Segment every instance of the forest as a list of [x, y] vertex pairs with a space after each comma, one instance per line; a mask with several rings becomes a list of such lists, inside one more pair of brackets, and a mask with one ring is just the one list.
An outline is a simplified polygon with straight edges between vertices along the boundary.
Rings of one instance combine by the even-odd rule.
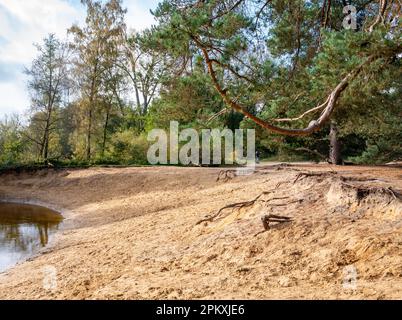
[[[0, 141], [0, 300], [147, 300], [133, 306], [139, 310], [147, 304], [150, 319], [171, 313], [161, 306], [180, 306], [182, 316], [197, 317], [204, 304], [215, 308], [226, 303], [235, 318], [234, 307], [244, 305], [244, 319], [253, 319], [272, 310], [271, 301], [280, 299], [337, 300], [401, 300], [402, 285], [402, 83], [401, 0], [157, 0], [61, 0], [0, 0]], [[18, 48], [36, 41], [20, 58]], [[14, 25], [22, 36], [7, 36]], [[288, 312], [279, 304], [281, 314]]]
[[402, 159], [402, 102], [400, 1], [282, 0], [162, 0], [154, 11], [155, 25], [143, 31], [129, 30], [126, 25], [126, 11], [121, 0], [96, 1], [81, 0], [86, 10], [85, 25], [71, 25], [64, 40], [50, 34], [37, 45], [37, 56], [24, 71], [29, 80], [26, 89], [30, 95], [29, 116], [9, 115], [0, 120], [0, 168], [28, 165], [75, 166], [98, 165], [147, 165], [148, 132], [155, 128], [168, 129], [171, 121], [178, 121], [181, 128], [256, 129], [256, 147], [265, 159], [284, 161], [314, 160], [332, 163], [379, 164]]

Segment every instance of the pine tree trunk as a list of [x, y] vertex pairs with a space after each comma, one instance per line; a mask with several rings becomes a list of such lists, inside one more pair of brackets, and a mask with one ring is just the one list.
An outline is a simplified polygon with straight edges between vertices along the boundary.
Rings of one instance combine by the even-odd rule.
[[337, 165], [341, 165], [342, 163], [341, 150], [340, 146], [340, 142], [338, 138], [338, 129], [336, 123], [332, 121], [330, 125], [330, 132], [329, 136], [330, 142], [330, 154], [329, 159], [331, 164]]

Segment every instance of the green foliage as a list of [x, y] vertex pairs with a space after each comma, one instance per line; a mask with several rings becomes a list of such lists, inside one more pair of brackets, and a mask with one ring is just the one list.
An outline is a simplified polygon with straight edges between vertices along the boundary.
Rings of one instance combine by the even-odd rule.
[[109, 159], [116, 163], [125, 164], [147, 164], [147, 152], [149, 145], [145, 135], [140, 135], [138, 136], [136, 132], [132, 130], [126, 130], [124, 131], [115, 133], [111, 139], [111, 145], [110, 150], [108, 154]]
[[224, 108], [224, 105], [218, 94], [212, 86], [209, 78], [206, 74], [199, 72], [194, 72], [192, 75], [173, 78], [169, 81], [160, 93], [160, 97], [154, 101], [149, 114], [151, 120], [148, 124], [148, 128], [169, 128], [170, 121], [177, 121], [184, 125], [192, 124], [196, 129], [207, 125], [208, 120], [211, 116]]
[[[400, 51], [401, 29], [390, 26], [389, 20], [396, 15], [397, 6], [389, 4], [388, 19], [374, 28], [374, 32], [366, 32], [378, 14], [378, 1], [354, 0], [358, 12], [358, 30], [346, 30], [342, 27], [344, 1], [303, 0], [217, 0], [207, 1], [185, 0], [162, 0], [153, 13], [158, 25], [139, 33], [127, 33], [125, 22], [125, 11], [120, 0], [97, 1], [84, 0], [88, 15], [84, 26], [74, 26], [68, 30], [74, 39], [70, 44], [71, 58], [66, 65], [60, 54], [50, 62], [45, 49], [55, 52], [62, 48], [67, 49], [51, 35], [40, 49], [30, 74], [35, 76], [29, 87], [33, 99], [31, 116], [25, 127], [4, 121], [0, 127], [0, 164], [10, 164], [47, 158], [55, 163], [77, 165], [102, 164], [147, 164], [146, 155], [149, 144], [146, 140], [147, 132], [155, 128], [169, 128], [170, 121], [179, 121], [181, 128], [256, 128], [257, 147], [266, 158], [287, 160], [324, 160], [329, 154], [329, 125], [307, 137], [288, 137], [270, 133], [239, 113], [227, 108], [221, 96], [226, 95], [253, 115], [265, 121], [287, 128], [303, 128], [319, 116], [322, 109], [311, 112], [297, 120], [277, 122], [282, 118], [296, 118], [312, 108], [323, 103], [342, 79], [370, 57], [376, 56], [375, 62], [363, 67], [360, 73], [341, 94], [331, 118], [337, 125], [344, 158], [358, 163], [381, 163], [401, 158], [402, 120], [401, 56]], [[63, 79], [63, 88], [54, 91], [55, 104], [49, 109], [49, 93], [44, 85], [49, 77], [36, 71], [48, 67], [61, 68], [69, 75]], [[73, 84], [69, 101], [64, 101], [65, 89]], [[47, 119], [49, 123], [46, 137], [43, 124]], [[211, 64], [215, 71], [214, 78], [208, 73]], [[221, 92], [216, 91], [216, 83], [221, 84]], [[209, 55], [209, 61], [205, 56], [205, 50]]]
[[372, 139], [368, 140], [366, 148], [361, 155], [349, 158], [350, 161], [360, 164], [380, 164], [388, 162], [392, 160], [402, 160], [402, 146], [400, 142], [402, 138], [402, 134], [398, 134], [397, 137], [391, 137], [394, 139], [389, 139], [381, 137], [376, 141]]
[[19, 121], [17, 117], [13, 116], [14, 117], [4, 119], [3, 121], [0, 121], [0, 167], [6, 167], [16, 163], [24, 161], [23, 154], [26, 148], [26, 142], [23, 138], [21, 134]]

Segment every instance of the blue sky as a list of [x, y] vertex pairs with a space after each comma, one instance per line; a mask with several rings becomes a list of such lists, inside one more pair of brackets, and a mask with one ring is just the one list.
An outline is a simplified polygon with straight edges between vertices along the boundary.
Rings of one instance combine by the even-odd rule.
[[[85, 16], [85, 9], [78, 0], [0, 0], [0, 119], [6, 114], [17, 113], [25, 115], [29, 106], [29, 97], [26, 91], [26, 78], [23, 74], [24, 66], [28, 67], [36, 54], [33, 43], [39, 43], [48, 33], [54, 33], [61, 39], [66, 38], [66, 30], [74, 23], [82, 24]], [[138, 30], [148, 27], [154, 23], [153, 18], [149, 11], [157, 6], [158, 0], [124, 0], [124, 5], [128, 10], [126, 22], [129, 27]]]

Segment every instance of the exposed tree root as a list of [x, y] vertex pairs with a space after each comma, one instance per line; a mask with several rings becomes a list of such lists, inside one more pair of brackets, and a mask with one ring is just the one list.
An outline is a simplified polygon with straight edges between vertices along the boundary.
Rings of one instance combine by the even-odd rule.
[[338, 174], [335, 172], [302, 172], [297, 175], [295, 181], [294, 179], [293, 184], [304, 179], [308, 177], [328, 177], [333, 176]]
[[399, 200], [401, 196], [395, 191], [390, 187], [375, 187], [357, 186], [343, 182], [341, 184], [350, 188], [356, 189], [357, 193], [357, 200], [359, 205], [361, 203], [360, 202], [371, 194], [377, 193], [381, 193], [389, 195], [391, 199], [390, 199], [386, 205], [388, 205], [395, 200]]
[[[217, 218], [219, 216], [220, 216], [223, 211], [227, 209], [232, 209], [232, 213], [234, 209], [239, 209], [252, 206], [253, 205], [263, 196], [271, 193], [275, 191], [276, 190], [271, 190], [262, 193], [254, 199], [250, 201], [248, 201], [240, 202], [228, 205], [220, 209], [218, 212], [211, 216], [209, 216], [197, 222], [196, 225], [200, 224], [204, 222], [210, 222]], [[271, 199], [263, 201], [266, 202], [275, 200], [282, 199], [284, 198], [273, 198]]]
[[298, 174], [293, 182], [293, 184], [304, 179], [308, 177], [338, 177], [342, 185], [356, 190], [358, 203], [369, 195], [375, 193], [381, 193], [390, 195], [392, 199], [385, 205], [388, 205], [394, 200], [401, 199], [401, 195], [400, 195], [390, 187], [372, 187], [360, 185], [355, 185], [351, 183], [356, 182], [374, 182], [379, 181], [378, 179], [370, 178], [348, 177], [340, 176], [335, 172], [303, 172]]
[[[238, 210], [244, 208], [250, 207], [258, 201], [262, 202], [267, 203], [277, 200], [284, 200], [290, 198], [286, 196], [284, 197], [276, 197], [265, 200], [262, 200], [261, 197], [262, 197], [276, 191], [276, 189], [272, 190], [266, 191], [257, 196], [255, 199], [248, 201], [240, 202], [228, 205], [220, 209], [213, 215], [207, 217], [197, 222], [196, 225], [198, 225], [204, 222], [211, 222], [219, 217], [221, 219], [225, 217], [230, 214], [230, 212], [222, 216], [222, 212], [228, 209], [232, 209], [231, 213], [232, 212], [237, 209]], [[304, 199], [299, 199], [290, 202], [275, 204], [269, 204], [270, 207], [278, 207], [287, 206], [294, 203], [301, 203]]]
[[270, 166], [270, 169], [279, 170], [277, 171], [282, 170], [290, 170], [299, 171], [299, 169], [294, 168], [293, 169], [294, 165], [287, 163], [282, 163], [278, 164]]
[[401, 195], [399, 193], [392, 189], [392, 187], [388, 187], [387, 189], [386, 187], [386, 192], [387, 192], [395, 199], [393, 200], [401, 199]]
[[265, 230], [269, 230], [270, 228], [269, 223], [275, 222], [280, 223], [288, 222], [292, 221], [292, 218], [284, 216], [270, 214], [268, 215], [264, 215], [261, 219], [262, 222]]
[[235, 176], [236, 178], [236, 171], [234, 170], [221, 170], [218, 175], [217, 179], [216, 180], [217, 182], [220, 181], [226, 182], [233, 179]]
[[254, 237], [255, 237], [270, 230], [270, 228], [269, 223], [272, 222], [279, 224], [283, 223], [287, 223], [293, 221], [292, 218], [283, 216], [273, 215], [269, 214], [271, 215], [266, 215], [262, 217], [261, 218], [264, 228], [265, 229], [255, 234]]
[[[286, 184], [295, 184], [304, 179], [311, 177], [318, 180], [328, 179], [328, 189], [334, 182], [341, 185], [340, 193], [346, 192], [346, 198], [355, 197], [358, 206], [362, 200], [373, 194], [384, 197], [384, 201], [386, 206], [395, 200], [401, 200], [402, 196], [395, 191], [390, 187], [379, 187], [365, 186], [360, 183], [364, 182], [374, 182], [379, 180], [368, 178], [363, 179], [358, 177], [344, 177], [333, 171], [328, 172], [299, 172], [293, 180], [287, 181], [282, 181], [277, 184], [275, 188], [260, 194], [255, 198], [249, 201], [238, 202], [223, 207], [214, 214], [206, 217], [195, 224], [197, 225], [206, 222], [211, 222], [219, 219], [223, 219], [235, 211], [244, 208], [249, 208], [258, 202], [266, 203], [266, 207], [286, 207], [292, 204], [298, 203], [302, 203], [305, 199], [299, 199], [291, 200], [289, 196], [273, 197], [266, 199], [262, 199], [262, 197], [276, 192], [281, 185]], [[270, 223], [274, 223], [279, 224], [292, 221], [290, 217], [268, 214], [261, 218], [265, 231], [259, 232], [255, 236], [270, 229]], [[226, 181], [236, 174], [234, 170], [229, 170], [225, 171], [221, 171], [217, 180], [222, 180]], [[276, 200], [284, 200], [288, 198], [288, 201], [281, 201], [281, 203], [271, 203]], [[343, 190], [342, 186], [348, 189]], [[334, 193], [338, 192], [335, 188]]]
[[[291, 204], [297, 203], [301, 203], [305, 200], [301, 199], [298, 199], [290, 202], [278, 204], [271, 204], [268, 206], [273, 207], [280, 207], [287, 206]], [[274, 200], [285, 199], [289, 197], [284, 197], [282, 198], [275, 198], [268, 200], [271, 201], [269, 200]]]
[[355, 182], [386, 182], [377, 178], [369, 178], [351, 177], [347, 177], [341, 176], [340, 179], [344, 182], [348, 181]]

